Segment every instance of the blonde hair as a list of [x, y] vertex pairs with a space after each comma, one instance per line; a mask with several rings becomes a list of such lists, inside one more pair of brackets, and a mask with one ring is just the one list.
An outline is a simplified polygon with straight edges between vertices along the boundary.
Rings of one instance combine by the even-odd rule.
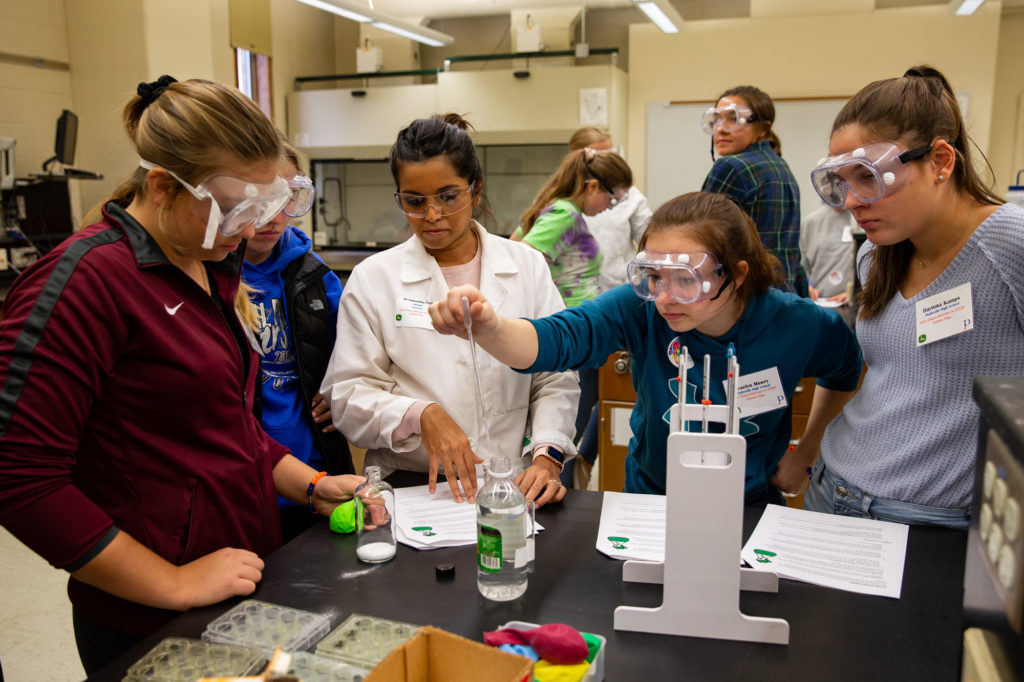
[[306, 175], [306, 172], [301, 163], [298, 151], [292, 144], [288, 138], [283, 133], [279, 133], [282, 151], [282, 157], [289, 163], [302, 175]]
[[531, 205], [521, 217], [522, 235], [528, 234], [540, 213], [557, 198], [568, 199], [576, 196], [582, 192], [588, 181], [596, 179], [609, 189], [628, 188], [632, 186], [632, 175], [628, 164], [616, 153], [609, 151], [599, 151], [583, 148], [569, 153], [563, 160], [558, 168], [539, 191]]
[[[230, 162], [259, 163], [277, 160], [281, 154], [280, 134], [255, 103], [236, 89], [217, 82], [199, 79], [177, 82], [166, 76], [157, 81], [167, 89], [143, 96], [141, 92], [129, 100], [122, 111], [122, 120], [129, 138], [140, 157], [174, 174], [193, 186]], [[137, 197], [147, 197], [146, 169], [139, 167], [129, 178], [116, 188], [108, 199], [125, 208]], [[240, 286], [233, 302], [240, 318], [255, 329], [256, 315], [245, 288]], [[158, 220], [162, 222], [178, 193], [186, 190], [176, 183], [169, 191], [169, 201], [163, 202], [158, 211]], [[92, 209], [87, 217], [88, 222], [98, 222], [102, 205]]]
[[583, 127], [574, 132], [569, 141], [569, 150], [574, 151], [588, 147], [594, 144], [610, 140], [611, 134], [596, 127]]

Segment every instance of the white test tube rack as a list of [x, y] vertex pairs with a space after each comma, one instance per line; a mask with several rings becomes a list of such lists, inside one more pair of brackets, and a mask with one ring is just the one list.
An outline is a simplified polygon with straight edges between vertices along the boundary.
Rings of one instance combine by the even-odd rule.
[[[729, 405], [688, 404], [683, 400], [672, 407], [667, 452], [665, 562], [625, 561], [623, 568], [623, 581], [664, 584], [663, 604], [655, 608], [618, 605], [614, 613], [614, 629], [619, 630], [779, 644], [789, 644], [789, 623], [784, 619], [749, 616], [739, 611], [740, 590], [778, 592], [778, 575], [739, 566], [743, 517], [746, 440], [738, 433], [740, 420], [735, 401], [735, 374], [729, 386]], [[719, 434], [684, 431], [680, 413], [688, 422], [715, 421], [732, 427], [732, 432]]]

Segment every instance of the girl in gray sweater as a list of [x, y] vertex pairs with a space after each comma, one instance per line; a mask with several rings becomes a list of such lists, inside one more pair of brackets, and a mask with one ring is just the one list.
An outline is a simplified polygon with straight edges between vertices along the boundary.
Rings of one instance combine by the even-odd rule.
[[[1024, 210], [997, 197], [975, 172], [964, 124], [952, 88], [940, 72], [924, 66], [910, 69], [903, 77], [870, 83], [849, 101], [835, 119], [827, 158], [811, 173], [816, 190], [827, 204], [849, 209], [869, 239], [858, 255], [858, 272], [864, 284], [856, 330], [868, 369], [861, 388], [826, 430], [803, 504], [810, 510], [903, 522], [967, 528], [971, 503], [979, 414], [972, 398], [972, 379], [978, 375], [1024, 375]], [[798, 462], [786, 475], [799, 476], [799, 466]]]

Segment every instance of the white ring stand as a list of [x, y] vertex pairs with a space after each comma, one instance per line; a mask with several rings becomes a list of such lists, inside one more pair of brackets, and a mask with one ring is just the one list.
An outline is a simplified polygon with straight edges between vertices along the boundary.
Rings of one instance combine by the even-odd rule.
[[[672, 430], [667, 440], [665, 563], [626, 561], [623, 567], [623, 581], [664, 584], [663, 604], [656, 608], [617, 606], [614, 615], [614, 629], [619, 630], [781, 644], [789, 644], [789, 623], [783, 619], [748, 616], [739, 611], [740, 590], [778, 592], [777, 574], [738, 566], [742, 539], [746, 440], [738, 434], [740, 420], [735, 408], [735, 387], [730, 385], [730, 402], [734, 411], [729, 421], [730, 407], [723, 405], [673, 405], [671, 413]], [[688, 421], [713, 421], [731, 425], [734, 432], [718, 434], [682, 432], [679, 419], [681, 406]]]

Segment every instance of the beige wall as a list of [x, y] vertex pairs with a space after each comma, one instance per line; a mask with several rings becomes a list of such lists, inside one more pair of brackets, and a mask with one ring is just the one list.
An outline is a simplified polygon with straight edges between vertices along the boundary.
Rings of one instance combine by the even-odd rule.
[[751, 18], [690, 22], [683, 33], [670, 37], [648, 23], [630, 26], [629, 132], [628, 159], [638, 186], [644, 187], [646, 172], [646, 107], [649, 102], [663, 100], [711, 100], [728, 87], [752, 83], [776, 98], [851, 95], [872, 80], [900, 75], [910, 65], [928, 63], [945, 72], [956, 90], [970, 92], [968, 129], [984, 151], [989, 148], [1001, 3], [989, 2], [972, 17], [950, 17], [944, 5], [817, 16]]
[[[55, 124], [63, 108], [72, 109], [72, 75], [70, 71], [53, 68], [41, 68], [0, 60], [0, 136], [17, 138], [15, 174], [20, 177], [41, 171], [41, 164], [53, 154]], [[68, 41], [63, 0], [40, 0], [31, 4], [20, 0], [0, 0], [0, 51], [27, 57], [37, 57], [67, 64], [69, 60]]]
[[328, 75], [334, 73], [335, 65], [334, 33], [335, 23], [333, 15], [293, 0], [272, 0], [271, 9], [273, 120], [279, 129], [287, 131], [286, 95], [294, 89], [294, 78], [301, 76]]
[[1004, 194], [1008, 186], [1015, 183], [1017, 171], [1024, 168], [1024, 8], [1018, 8], [1012, 13], [1004, 14], [1000, 25], [996, 77], [996, 88], [993, 102], [992, 133], [988, 156], [996, 176], [996, 189], [999, 194]]
[[[640, 187], [645, 186], [646, 105], [657, 100], [707, 100], [727, 87], [745, 82], [756, 84], [777, 98], [849, 95], [871, 80], [896, 75], [911, 64], [928, 62], [944, 71], [958, 91], [969, 92], [969, 131], [994, 164], [997, 190], [1004, 191], [1024, 162], [1024, 137], [1018, 112], [1024, 89], [1024, 10], [1001, 15], [1001, 2], [989, 2], [972, 18], [953, 18], [941, 5], [815, 16], [738, 18], [687, 22], [685, 33], [668, 37], [646, 22], [629, 24], [628, 133], [619, 134]], [[0, 62], [0, 135], [18, 138], [17, 175], [35, 172], [52, 153], [54, 125], [61, 108], [70, 108], [81, 116], [77, 166], [105, 174], [104, 181], [72, 181], [73, 193], [86, 208], [102, 198], [133, 168], [136, 161], [120, 127], [119, 110], [138, 83], [168, 72], [180, 78], [199, 76], [234, 82], [234, 62], [228, 39], [228, 0], [33, 0], [0, 0], [0, 50], [71, 63], [70, 72]], [[297, 76], [354, 72], [359, 25], [290, 0], [272, 0], [274, 119], [280, 129], [288, 129], [287, 97]], [[404, 66], [413, 66], [416, 47], [407, 42], [388, 49]], [[486, 29], [499, 25], [504, 34], [508, 18], [482, 17], [477, 42], [484, 45]], [[545, 117], [542, 107], [525, 117], [521, 127], [529, 130]], [[460, 31], [471, 31], [472, 20], [459, 20]], [[110, 40], [111, 21], [118, 25], [117, 40]]]
[[[102, 173], [105, 179], [97, 181], [72, 181], [79, 186], [85, 211], [107, 198], [114, 187], [127, 177], [137, 163], [137, 158], [125, 135], [121, 121], [121, 108], [133, 93], [137, 83], [149, 79], [143, 6], [136, 0], [76, 0], [67, 3], [68, 41], [72, 64], [74, 108], [81, 121], [77, 165], [82, 168]], [[110, 17], [115, 17], [119, 28], [119, 40], [109, 40]]]

